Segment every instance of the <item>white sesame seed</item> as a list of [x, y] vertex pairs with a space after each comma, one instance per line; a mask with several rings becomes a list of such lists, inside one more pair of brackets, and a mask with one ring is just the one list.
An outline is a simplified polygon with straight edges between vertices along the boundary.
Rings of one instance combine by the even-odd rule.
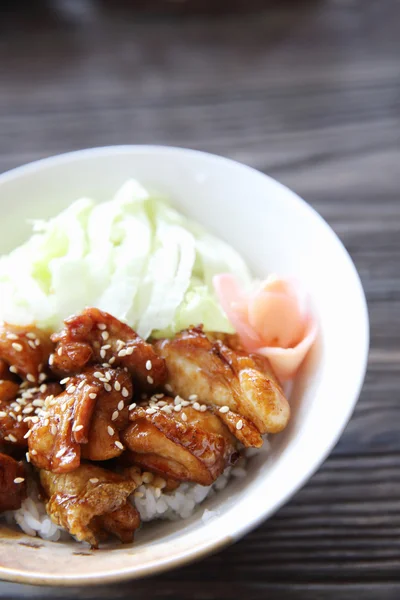
[[219, 407], [219, 412], [223, 414], [229, 412], [230, 408], [229, 407], [225, 405], [220, 408]]
[[65, 453], [66, 452], [66, 448], [63, 448], [61, 449], [56, 453], [55, 457], [58, 458], [62, 457]]
[[104, 383], [104, 387], [105, 391], [110, 392], [112, 391], [112, 386], [108, 383]]
[[123, 445], [120, 441], [116, 441], [115, 444], [116, 447], [121, 450], [124, 450], [124, 446]]
[[151, 415], [157, 412], [156, 409], [151, 407], [151, 408], [146, 409], [146, 413], [150, 415]]
[[103, 331], [101, 335], [102, 339], [105, 341], [107, 341], [109, 337], [109, 333], [107, 331]]
[[165, 387], [166, 391], [170, 392], [171, 394], [173, 391], [173, 389], [171, 385], [170, 384], [166, 384]]
[[26, 452], [25, 457], [26, 455], [26, 460], [29, 464], [30, 462], [30, 456], [29, 452], [30, 451]]
[[198, 411], [200, 410], [200, 404], [198, 402], [194, 402], [193, 404], [193, 408]]
[[174, 403], [175, 405], [180, 404], [182, 403], [182, 399], [178, 394], [174, 399]]
[[132, 347], [128, 347], [126, 350], [126, 355], [129, 356], [133, 354], [134, 350], [134, 348]]
[[47, 388], [47, 384], [41, 384], [39, 388], [40, 393], [44, 394], [46, 392]]
[[96, 399], [97, 395], [96, 393], [90, 393], [89, 396], [89, 398], [93, 400]]
[[147, 381], [151, 386], [154, 382], [154, 380], [151, 376], [147, 376]]
[[129, 396], [129, 392], [126, 387], [123, 387], [121, 391], [121, 393], [123, 397], [127, 397]]
[[49, 365], [52, 366], [54, 362], [54, 354], [50, 354], [48, 362]]
[[49, 424], [49, 418], [48, 418], [46, 419], [45, 419], [43, 424], [46, 428]]
[[170, 405], [166, 405], [162, 407], [161, 410], [162, 411], [169, 414], [172, 412], [172, 406]]
[[24, 439], [28, 439], [31, 434], [32, 430], [28, 430], [28, 431], [24, 436], [23, 435]]
[[13, 342], [12, 345], [13, 349], [18, 352], [22, 352], [23, 348], [22, 344], [15, 342]]
[[185, 407], [189, 406], [190, 404], [190, 402], [186, 400], [182, 399], [181, 402], [182, 406]]
[[111, 345], [109, 344], [105, 344], [107, 345], [104, 345], [100, 348], [103, 350], [107, 350], [111, 348]]
[[30, 452], [31, 455], [33, 456], [37, 455], [37, 451], [35, 449], [31, 449]]
[[17, 441], [17, 438], [12, 434], [10, 433], [8, 436], [9, 440], [14, 443], [18, 442]]
[[33, 412], [34, 411], [34, 407], [32, 406], [28, 406], [22, 410], [23, 414], [29, 414]]
[[110, 426], [108, 426], [107, 429], [108, 434], [111, 436], [115, 435], [114, 434], [114, 429]]
[[131, 410], [135, 409], [137, 405], [136, 403], [133, 403], [129, 405], [129, 410]]
[[99, 479], [97, 478], [92, 478], [88, 480], [93, 484], [95, 484], [99, 482]]
[[183, 412], [181, 412], [181, 416], [182, 420], [186, 422], [187, 420], [187, 415]]
[[41, 342], [40, 339], [36, 338], [38, 339], [35, 339], [35, 343], [34, 341], [36, 347], [40, 346]]
[[96, 378], [101, 378], [103, 377], [103, 373], [98, 371], [94, 372], [93, 376]]
[[102, 323], [98, 323], [97, 326], [98, 329], [102, 331], [106, 330], [107, 327], [106, 324]]
[[18, 336], [16, 334], [12, 333], [7, 333], [7, 339], [12, 340], [18, 340]]
[[9, 371], [14, 374], [18, 374], [16, 373], [18, 372], [16, 367], [13, 365], [12, 365], [9, 367]]
[[45, 373], [40, 373], [38, 379], [40, 383], [41, 383], [46, 380], [47, 376]]
[[52, 424], [50, 430], [50, 431], [53, 436], [55, 436], [57, 432], [57, 428], [55, 424]]
[[63, 349], [61, 345], [57, 350], [57, 355], [60, 356], [62, 355], [63, 351]]
[[14, 483], [17, 484], [23, 483], [26, 480], [22, 477], [18, 477], [14, 479]]
[[122, 411], [124, 408], [124, 402], [122, 399], [118, 404], [117, 408], [118, 408], [119, 411]]
[[114, 421], [117, 419], [118, 419], [119, 413], [117, 410], [115, 411], [114, 411], [112, 415], [111, 420]]
[[33, 383], [37, 380], [36, 379], [33, 374], [28, 373], [26, 376], [26, 378], [29, 382]]
[[35, 344], [36, 343], [30, 340], [28, 340], [28, 345], [33, 349], [37, 348], [36, 347]]
[[36, 340], [37, 338], [36, 334], [33, 332], [27, 332], [25, 336], [31, 340]]
[[105, 368], [110, 368], [111, 366], [111, 364], [106, 362], [104, 362], [103, 364], [102, 362], [102, 367]]
[[30, 417], [31, 422], [34, 424], [38, 423], [39, 421], [39, 417], [35, 416], [34, 417]]
[[204, 404], [203, 403], [200, 407], [200, 411], [203, 412], [205, 412], [207, 410], [207, 406]]
[[106, 351], [103, 349], [101, 349], [100, 352], [100, 357], [103, 359], [105, 359], [106, 355]]
[[112, 356], [109, 360], [109, 365], [112, 365], [115, 361], [116, 360], [115, 356]]
[[125, 357], [126, 355], [126, 350], [124, 349], [122, 349], [119, 351], [117, 356], [120, 357]]
[[106, 379], [109, 381], [111, 381], [111, 375], [109, 371], [108, 370], [105, 374]]
[[192, 394], [187, 398], [191, 401], [197, 400], [198, 399], [198, 395], [196, 394]]
[[103, 383], [108, 383], [109, 380], [105, 377], [102, 377], [98, 379]]
[[0, 411], [0, 418], [4, 418], [7, 417], [7, 413], [4, 411]]
[[146, 363], [145, 368], [146, 366], [146, 370], [150, 371], [152, 368], [152, 362], [151, 360], [147, 360]]
[[84, 426], [81, 424], [77, 424], [75, 423], [72, 429], [75, 432], [77, 432], [83, 429]]
[[114, 385], [114, 389], [117, 391], [120, 391], [121, 389], [121, 385], [119, 381], [115, 381]]
[[181, 410], [182, 406], [181, 404], [178, 404], [174, 406], [174, 411], [179, 412]]
[[85, 380], [83, 380], [78, 384], [77, 389], [81, 389], [83, 388], [85, 384]]
[[243, 426], [243, 422], [240, 418], [240, 420], [238, 420], [236, 424], [236, 428], [237, 430], [241, 430]]
[[17, 416], [17, 421], [18, 423], [22, 422], [22, 416], [20, 415]]
[[67, 388], [67, 393], [69, 394], [73, 394], [76, 390], [76, 386], [72, 385]]

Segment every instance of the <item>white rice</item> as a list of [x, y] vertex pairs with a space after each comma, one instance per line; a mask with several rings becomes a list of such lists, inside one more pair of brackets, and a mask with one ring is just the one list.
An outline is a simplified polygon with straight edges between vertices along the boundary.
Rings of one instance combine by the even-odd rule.
[[37, 487], [35, 483], [30, 480], [28, 486], [28, 497], [23, 501], [20, 509], [13, 511], [9, 511], [4, 514], [6, 521], [10, 524], [16, 523], [26, 534], [33, 537], [38, 536], [46, 540], [57, 541], [62, 537], [64, 531], [52, 521], [46, 512], [44, 502], [39, 499]]
[[[246, 459], [243, 455], [234, 467], [229, 467], [210, 487], [191, 483], [183, 483], [172, 492], [164, 493], [149, 484], [143, 484], [136, 489], [135, 493], [131, 495], [130, 500], [139, 512], [142, 522], [146, 522], [160, 519], [169, 520], [185, 519], [191, 516], [199, 505], [208, 497], [225, 488], [231, 477], [246, 477]], [[51, 518], [47, 515], [44, 502], [39, 499], [36, 483], [30, 481], [28, 488], [28, 497], [23, 501], [20, 509], [4, 513], [5, 520], [11, 525], [16, 523], [26, 534], [33, 537], [38, 536], [49, 541], [59, 541], [70, 537], [64, 530], [52, 522]], [[206, 509], [202, 517], [205, 522], [214, 516], [215, 512]], [[138, 491], [142, 496], [136, 495]]]

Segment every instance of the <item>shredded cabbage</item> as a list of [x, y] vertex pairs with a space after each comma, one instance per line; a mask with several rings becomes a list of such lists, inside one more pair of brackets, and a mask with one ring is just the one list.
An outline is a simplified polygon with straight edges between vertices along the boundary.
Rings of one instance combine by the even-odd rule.
[[89, 199], [79, 199], [54, 218], [44, 221], [33, 221], [33, 234], [28, 241], [0, 259], [0, 319], [20, 325], [35, 323], [40, 327], [57, 329], [68, 315], [81, 310], [86, 306], [95, 306], [130, 324], [142, 337], [171, 335], [188, 326], [202, 323], [207, 331], [233, 332], [232, 327], [218, 301], [213, 289], [212, 278], [219, 273], [234, 273], [246, 287], [251, 283], [250, 273], [244, 261], [233, 248], [210, 234], [175, 210], [162, 199], [152, 196], [136, 180], [128, 180], [111, 201], [98, 204]]

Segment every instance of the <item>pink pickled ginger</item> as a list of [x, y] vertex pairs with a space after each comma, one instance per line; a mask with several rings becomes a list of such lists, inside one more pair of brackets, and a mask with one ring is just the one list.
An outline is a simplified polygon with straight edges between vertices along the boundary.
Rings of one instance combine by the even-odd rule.
[[255, 290], [247, 294], [242, 291], [233, 275], [229, 274], [221, 274], [214, 277], [213, 282], [220, 303], [239, 336], [244, 347], [247, 351], [260, 354], [268, 358], [274, 371], [280, 379], [285, 380], [293, 378], [315, 340], [317, 332], [316, 320], [312, 313], [308, 296], [303, 291], [298, 283], [293, 280], [285, 279], [280, 279], [274, 276], [261, 283]]

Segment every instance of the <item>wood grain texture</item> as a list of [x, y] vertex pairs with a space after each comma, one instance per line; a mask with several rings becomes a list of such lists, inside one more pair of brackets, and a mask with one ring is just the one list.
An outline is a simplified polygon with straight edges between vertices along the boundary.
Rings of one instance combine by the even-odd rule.
[[0, 584], [0, 598], [106, 598], [195, 599], [278, 598], [298, 600], [396, 599], [400, 597], [400, 95], [400, 3], [395, 0], [325, 0], [310, 2], [234, 2], [231, 14], [227, 2], [214, 3], [145, 3], [72, 0], [47, 2], [7, 2], [0, 15], [0, 171], [47, 155], [85, 147], [121, 143], [162, 143], [198, 148], [233, 157], [268, 173], [296, 190], [322, 214], [342, 239], [359, 270], [367, 294], [371, 323], [371, 348], [368, 374], [355, 414], [330, 458], [300, 493], [276, 515], [236, 545], [197, 564], [152, 579], [116, 586], [66, 592]]

